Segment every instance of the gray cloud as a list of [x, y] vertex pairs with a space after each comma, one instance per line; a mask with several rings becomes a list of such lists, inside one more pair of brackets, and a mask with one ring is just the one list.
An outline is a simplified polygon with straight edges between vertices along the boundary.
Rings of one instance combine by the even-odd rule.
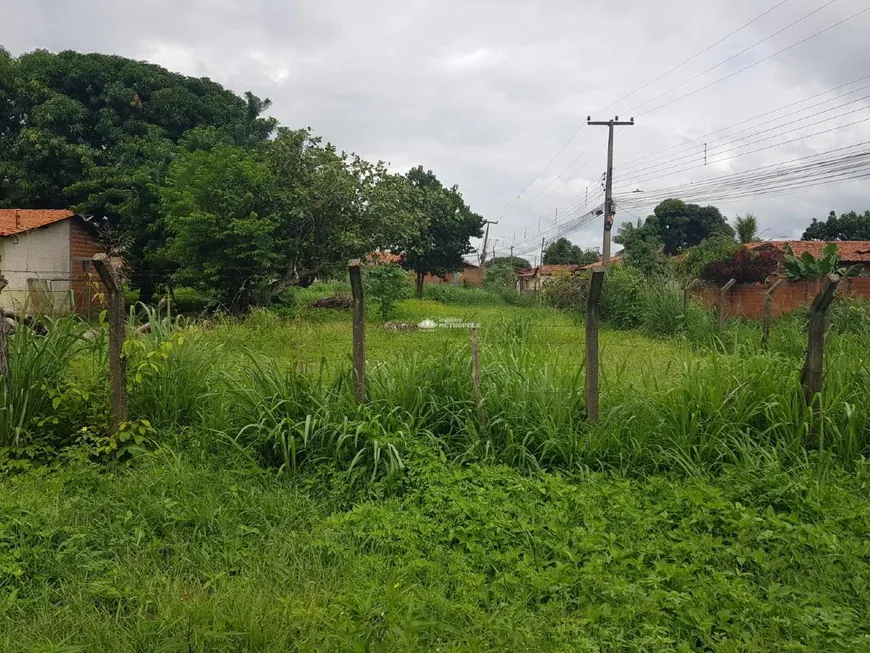
[[[697, 158], [660, 179], [630, 162], [870, 73], [870, 49], [866, 37], [870, 13], [656, 112], [652, 109], [770, 55], [865, 8], [864, 0], [839, 0], [804, 21], [658, 100], [645, 102], [748, 47], [824, 4], [822, 0], [791, 0], [678, 70], [602, 112], [603, 108], [776, 5], [777, 0], [713, 0], [703, 3], [681, 0], [655, 2], [550, 0], [538, 3], [498, 0], [404, 0], [289, 2], [274, 0], [139, 0], [0, 0], [0, 42], [17, 55], [35, 48], [99, 51], [150, 60], [183, 73], [210, 77], [239, 92], [249, 90], [273, 100], [272, 114], [289, 126], [309, 126], [339, 146], [404, 169], [422, 162], [448, 184], [457, 183], [475, 210], [501, 222], [492, 232], [503, 245], [537, 230], [538, 221], [552, 221], [557, 207], [564, 221], [590, 185], [594, 194], [605, 162], [600, 131], [584, 126], [586, 116], [636, 115], [638, 124], [617, 134], [616, 185], [671, 186], [774, 163], [870, 139], [870, 122], [786, 145], [782, 141], [870, 115], [870, 110], [762, 143], [777, 147], [703, 167], [703, 140], [676, 153], [693, 152]], [[783, 196], [722, 202], [719, 207], [728, 214], [756, 212], [768, 236], [796, 236], [810, 220], [833, 210], [870, 209], [870, 186], [858, 183]], [[600, 227], [593, 225], [572, 236], [586, 245], [600, 244]], [[711, 151], [711, 160], [748, 151], [722, 147]], [[538, 179], [539, 172], [579, 127], [578, 134]], [[641, 216], [652, 206], [631, 210]], [[760, 131], [785, 120], [755, 127]]]

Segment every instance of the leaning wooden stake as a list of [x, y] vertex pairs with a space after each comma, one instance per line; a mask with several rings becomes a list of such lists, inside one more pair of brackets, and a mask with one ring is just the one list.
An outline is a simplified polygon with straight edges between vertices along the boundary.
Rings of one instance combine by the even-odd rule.
[[603, 269], [592, 270], [587, 301], [586, 330], [586, 363], [585, 367], [586, 379], [586, 403], [588, 420], [595, 422], [599, 420], [599, 357], [598, 334], [599, 310], [599, 300], [605, 273]]
[[810, 308], [809, 317], [807, 357], [801, 375], [801, 383], [803, 388], [806, 405], [812, 408], [815, 415], [814, 428], [809, 431], [807, 444], [810, 448], [818, 445], [818, 429], [821, 410], [821, 398], [823, 375], [824, 341], [827, 324], [827, 313], [841, 279], [838, 275], [832, 274], [826, 277]]
[[353, 386], [354, 394], [360, 403], [365, 402], [365, 316], [363, 290], [361, 272], [361, 263], [359, 259], [354, 259], [348, 263], [353, 303]]
[[110, 429], [113, 434], [118, 432], [121, 424], [128, 420], [126, 376], [126, 360], [123, 356], [123, 346], [125, 338], [125, 311], [123, 285], [124, 281], [120, 272], [114, 267], [106, 254], [97, 254], [93, 259], [94, 265], [106, 289], [108, 307], [109, 341], [108, 361], [110, 382], [111, 403]]
[[684, 316], [688, 313], [688, 309], [691, 293], [693, 289], [700, 285], [701, 281], [698, 279], [694, 279], [686, 285], [684, 289], [683, 306], [683, 312]]
[[765, 300], [763, 322], [762, 347], [767, 347], [769, 340], [770, 330], [772, 322], [773, 312], [773, 295], [775, 292], [785, 281], [784, 279], [779, 279], [769, 287], [765, 294]]
[[475, 398], [480, 423], [482, 427], [486, 423], [483, 403], [483, 399], [480, 384], [479, 353], [478, 346], [477, 329], [476, 325], [471, 325], [471, 332], [472, 368], [472, 379], [474, 388]]
[[[5, 380], [5, 388], [6, 396], [9, 396], [11, 385], [11, 380], [8, 357], [8, 326], [5, 315], [0, 315], [0, 374]], [[0, 294], [7, 287], [8, 282], [4, 276], [0, 276]]]
[[724, 330], [725, 314], [725, 308], [726, 302], [725, 295], [736, 283], [736, 279], [731, 278], [719, 291], [718, 312], [717, 329], [720, 333]]

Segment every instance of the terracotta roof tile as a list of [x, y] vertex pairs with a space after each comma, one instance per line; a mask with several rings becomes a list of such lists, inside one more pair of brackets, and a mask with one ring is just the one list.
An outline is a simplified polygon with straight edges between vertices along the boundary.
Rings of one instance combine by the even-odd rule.
[[[771, 247], [784, 254], [787, 246], [791, 246], [795, 256], [801, 256], [804, 252], [808, 252], [815, 257], [820, 257], [823, 248], [831, 243], [823, 241], [781, 241], [764, 241], [746, 245], [751, 249], [767, 248]], [[844, 263], [870, 263], [870, 241], [837, 241], [838, 251]]]
[[0, 209], [0, 236], [9, 236], [22, 233], [70, 218], [75, 214], [67, 209]]
[[365, 258], [367, 263], [371, 265], [400, 264], [404, 259], [404, 253], [394, 253], [389, 250], [377, 250], [369, 253]]

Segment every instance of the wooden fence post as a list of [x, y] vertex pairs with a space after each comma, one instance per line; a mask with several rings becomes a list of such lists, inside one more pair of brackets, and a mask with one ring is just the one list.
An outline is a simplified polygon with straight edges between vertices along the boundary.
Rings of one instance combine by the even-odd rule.
[[685, 316], [688, 312], [688, 307], [690, 299], [691, 291], [702, 282], [696, 278], [688, 283], [684, 288], [683, 309], [683, 315]]
[[719, 293], [718, 310], [717, 331], [721, 333], [724, 328], [725, 316], [725, 295], [736, 283], [736, 279], [732, 278], [720, 289]]
[[816, 417], [814, 421], [814, 428], [808, 433], [808, 446], [813, 447], [817, 445], [818, 431], [818, 421], [821, 411], [821, 399], [819, 395], [822, 391], [824, 347], [825, 334], [827, 326], [827, 313], [840, 281], [839, 275], [831, 274], [826, 277], [810, 308], [809, 317], [807, 357], [801, 373], [801, 384], [803, 388], [806, 405], [812, 408]]
[[480, 381], [479, 354], [477, 332], [477, 326], [472, 323], [471, 328], [472, 371], [472, 378], [479, 419], [482, 427], [486, 423], [483, 405], [483, 400]]
[[365, 311], [361, 270], [361, 262], [358, 258], [348, 262], [353, 304], [353, 388], [354, 394], [360, 403], [365, 402]]
[[586, 363], [585, 367], [586, 379], [586, 402], [588, 420], [595, 422], [599, 421], [599, 350], [598, 341], [599, 301], [605, 273], [603, 269], [596, 269], [591, 272], [587, 303], [586, 328]]
[[763, 322], [762, 347], [768, 347], [770, 330], [772, 322], [773, 304], [773, 295], [775, 292], [785, 281], [784, 279], [779, 279], [769, 287], [765, 294], [765, 300]]
[[[5, 380], [5, 389], [6, 397], [9, 397], [11, 385], [11, 379], [9, 367], [8, 352], [8, 327], [5, 313], [0, 313], [0, 374]], [[8, 282], [5, 276], [0, 275], [0, 294], [7, 287]]]
[[126, 360], [122, 353], [125, 336], [125, 307], [122, 274], [113, 266], [107, 254], [96, 254], [93, 259], [94, 265], [107, 291], [109, 333], [108, 358], [111, 398], [111, 419], [110, 430], [113, 434], [119, 431], [121, 423], [128, 420], [126, 376]]

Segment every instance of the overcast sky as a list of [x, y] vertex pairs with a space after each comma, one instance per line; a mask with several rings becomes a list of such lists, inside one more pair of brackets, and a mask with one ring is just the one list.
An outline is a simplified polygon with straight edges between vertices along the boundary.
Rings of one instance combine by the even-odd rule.
[[[823, 96], [819, 94], [870, 74], [870, 11], [850, 18], [868, 6], [868, 0], [600, 0], [437, 0], [317, 0], [0, 0], [0, 43], [16, 55], [34, 49], [96, 51], [147, 60], [189, 75], [207, 76], [238, 92], [249, 90], [274, 102], [270, 113], [290, 127], [308, 126], [338, 146], [403, 171], [418, 163], [432, 169], [445, 184], [457, 184], [473, 209], [500, 224], [491, 228], [500, 256], [513, 241], [518, 250], [537, 249], [539, 223], [547, 235], [578, 212], [588, 186], [594, 198], [605, 168], [605, 128], [584, 126], [587, 114], [599, 119], [636, 117], [637, 125], [616, 131], [615, 186], [648, 191], [785, 161], [870, 140], [870, 121], [843, 126], [869, 117], [870, 77]], [[758, 216], [765, 237], [798, 237], [810, 219], [835, 211], [870, 209], [870, 180], [798, 193], [714, 202], [729, 217], [750, 211]], [[600, 219], [571, 236], [582, 245], [601, 246]], [[806, 98], [807, 102], [693, 143], [693, 139]], [[644, 217], [652, 208], [631, 195], [631, 213]], [[848, 21], [769, 59], [762, 60], [849, 17]], [[720, 40], [724, 40], [667, 75], [661, 75]], [[678, 98], [733, 73], [737, 74], [683, 99]], [[703, 166], [703, 141], [710, 140], [709, 165]], [[670, 152], [637, 163], [631, 161], [674, 147]], [[802, 136], [839, 126], [843, 128], [806, 138]], [[616, 223], [634, 218], [620, 210]]]

